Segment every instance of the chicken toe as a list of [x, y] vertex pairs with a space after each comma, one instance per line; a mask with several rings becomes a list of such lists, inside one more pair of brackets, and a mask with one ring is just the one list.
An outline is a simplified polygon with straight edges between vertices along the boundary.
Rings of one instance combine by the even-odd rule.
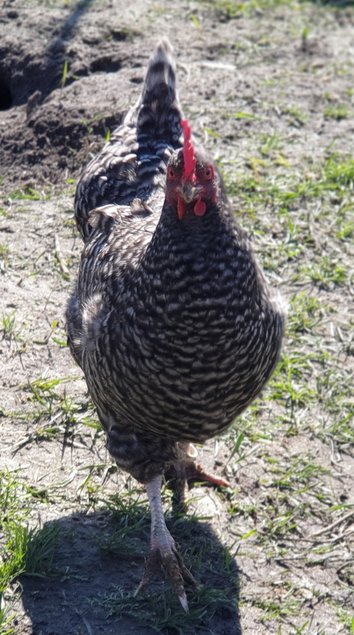
[[174, 495], [174, 503], [176, 504], [177, 508], [186, 509], [186, 504], [185, 502], [187, 490], [187, 485], [191, 487], [198, 482], [209, 484], [215, 487], [230, 487], [230, 483], [221, 477], [210, 473], [205, 470], [202, 465], [190, 460], [180, 460], [172, 464], [171, 464], [165, 474], [166, 479], [169, 483]]

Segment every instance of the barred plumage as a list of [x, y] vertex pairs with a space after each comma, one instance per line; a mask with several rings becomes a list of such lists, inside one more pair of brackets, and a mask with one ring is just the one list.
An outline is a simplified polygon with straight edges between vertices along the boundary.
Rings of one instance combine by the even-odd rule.
[[141, 95], [134, 107], [130, 109], [124, 118], [122, 125], [117, 128], [100, 154], [91, 161], [85, 169], [78, 184], [75, 200], [75, 214], [78, 227], [84, 239], [90, 235], [91, 231], [88, 215], [92, 209], [107, 204], [131, 205], [135, 198], [151, 206], [157, 216], [161, 211], [164, 199], [165, 174], [167, 163], [172, 151], [180, 146], [180, 126], [181, 112], [175, 88], [175, 65], [172, 55], [172, 49], [167, 39], [163, 39], [151, 59]]
[[[141, 96], [103, 150], [85, 169], [78, 185], [75, 204], [77, 225], [85, 241], [77, 284], [67, 308], [67, 327], [71, 351], [85, 373], [88, 387], [107, 435], [109, 450], [120, 466], [149, 487], [172, 464], [188, 460], [188, 442], [202, 442], [226, 429], [234, 419], [258, 394], [270, 376], [278, 358], [282, 340], [284, 317], [278, 302], [272, 297], [243, 230], [236, 224], [220, 177], [201, 151], [195, 151], [190, 141], [181, 144], [181, 111], [175, 89], [175, 70], [170, 44], [163, 39], [151, 59]], [[181, 569], [179, 581], [169, 572], [178, 593], [183, 598], [183, 583], [186, 573]]]

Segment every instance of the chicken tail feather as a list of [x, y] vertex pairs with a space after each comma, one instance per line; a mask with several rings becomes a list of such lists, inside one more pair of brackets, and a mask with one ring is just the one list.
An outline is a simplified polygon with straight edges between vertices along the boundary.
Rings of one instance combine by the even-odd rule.
[[[167, 38], [163, 38], [158, 44], [150, 59], [141, 95], [137, 105], [138, 115], [137, 127], [140, 134], [146, 133], [152, 137], [168, 140], [173, 146], [177, 145], [181, 134], [181, 122], [182, 114], [176, 87], [176, 67], [171, 44]], [[128, 113], [124, 123], [129, 123], [129, 117], [134, 113]]]

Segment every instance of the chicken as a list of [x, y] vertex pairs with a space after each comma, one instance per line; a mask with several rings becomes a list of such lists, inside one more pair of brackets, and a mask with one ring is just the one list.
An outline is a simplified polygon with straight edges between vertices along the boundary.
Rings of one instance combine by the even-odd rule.
[[227, 485], [225, 480], [208, 474], [195, 461], [195, 443], [199, 444], [224, 431], [261, 391], [276, 365], [280, 352], [284, 323], [283, 306], [270, 292], [244, 232], [237, 224], [221, 178], [214, 164], [193, 141], [189, 124], [183, 118], [175, 87], [175, 66], [169, 41], [163, 38], [150, 60], [141, 96], [135, 106], [131, 108], [102, 151], [84, 170], [77, 187], [75, 209], [77, 225], [85, 243], [76, 285], [68, 304], [66, 316], [69, 345], [74, 358], [84, 371], [89, 391], [106, 434], [108, 450], [119, 466], [145, 485], [151, 510], [151, 546], [140, 588], [147, 584], [156, 569], [162, 566], [184, 608], [188, 607], [184, 584], [194, 579], [183, 563], [165, 522], [161, 499], [161, 486], [164, 475], [174, 475], [176, 488], [182, 500], [186, 480], [205, 480], [217, 485]]

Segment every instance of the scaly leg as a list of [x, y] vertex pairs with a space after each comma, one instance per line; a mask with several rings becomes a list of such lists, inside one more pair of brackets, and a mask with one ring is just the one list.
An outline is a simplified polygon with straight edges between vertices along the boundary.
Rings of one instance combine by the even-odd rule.
[[150, 552], [146, 562], [144, 576], [137, 589], [136, 594], [151, 581], [151, 580], [162, 567], [171, 583], [172, 587], [177, 594], [183, 608], [188, 613], [188, 604], [184, 586], [184, 582], [197, 585], [192, 575], [185, 566], [179, 554], [174, 541], [166, 525], [163, 511], [161, 495], [162, 476], [158, 475], [146, 484], [146, 488], [150, 504], [151, 520], [151, 539]]

